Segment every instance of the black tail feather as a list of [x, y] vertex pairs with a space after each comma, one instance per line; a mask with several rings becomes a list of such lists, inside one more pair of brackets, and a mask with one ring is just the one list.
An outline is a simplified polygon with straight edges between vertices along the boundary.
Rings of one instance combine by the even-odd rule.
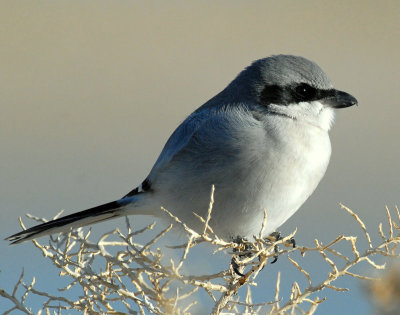
[[[117, 201], [113, 201], [108, 203], [85, 210], [47, 222], [37, 225], [8, 237], [5, 239], [12, 242], [11, 244], [17, 244], [43, 235], [47, 235], [63, 231], [68, 227], [77, 227], [99, 222], [109, 219], [113, 217], [119, 216], [121, 215], [114, 212], [124, 206]], [[83, 219], [88, 219], [85, 223]]]

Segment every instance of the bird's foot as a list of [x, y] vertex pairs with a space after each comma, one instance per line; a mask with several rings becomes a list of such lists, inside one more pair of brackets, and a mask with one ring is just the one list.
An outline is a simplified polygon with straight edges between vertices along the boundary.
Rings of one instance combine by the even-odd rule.
[[246, 276], [240, 271], [241, 267], [238, 262], [237, 257], [241, 258], [244, 257], [250, 257], [254, 254], [251, 253], [251, 249], [253, 249], [253, 247], [249, 241], [245, 238], [238, 236], [232, 240], [235, 243], [239, 245], [239, 248], [234, 248], [233, 250], [235, 254], [233, 256], [231, 260], [231, 265], [234, 272], [235, 273], [240, 276], [242, 277]]
[[[245, 276], [242, 272], [243, 266], [240, 265], [238, 258], [248, 258], [253, 256], [252, 250], [254, 249], [253, 245], [245, 238], [238, 236], [231, 241], [239, 245], [239, 247], [233, 250], [234, 254], [231, 260], [231, 265], [234, 273], [242, 277]], [[273, 244], [278, 241], [283, 239], [280, 232], [276, 231], [267, 236], [265, 240]], [[296, 248], [296, 242], [293, 237], [284, 242], [284, 245], [289, 247]], [[275, 252], [274, 258], [271, 262], [272, 265], [277, 262], [279, 254], [279, 246], [275, 244], [274, 249], [274, 254]]]
[[[278, 231], [271, 233], [267, 238], [266, 236], [266, 240], [272, 243], [274, 243], [282, 239], [281, 233]], [[293, 248], [297, 247], [296, 246], [296, 242], [294, 238], [292, 237], [284, 242], [285, 246], [290, 246]], [[278, 245], [275, 245], [274, 248], [274, 253], [275, 253], [273, 261], [271, 261], [271, 264], [273, 264], [277, 262], [278, 258], [279, 249]]]

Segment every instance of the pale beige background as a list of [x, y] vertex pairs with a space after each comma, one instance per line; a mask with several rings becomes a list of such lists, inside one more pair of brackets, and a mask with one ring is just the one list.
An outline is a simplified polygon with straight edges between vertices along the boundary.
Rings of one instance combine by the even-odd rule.
[[[1, 238], [19, 230], [17, 218], [27, 212], [50, 217], [63, 207], [68, 213], [118, 198], [144, 179], [170, 133], [188, 114], [226, 86], [234, 76], [253, 60], [273, 54], [286, 53], [301, 55], [317, 62], [326, 71], [338, 88], [351, 93], [358, 98], [360, 107], [341, 110], [332, 133], [333, 155], [327, 175], [313, 196], [281, 230], [288, 232], [299, 226], [298, 240], [310, 244], [315, 236], [326, 241], [339, 233], [358, 234], [357, 228], [338, 207], [339, 200], [356, 210], [372, 229], [382, 220], [385, 203], [392, 207], [400, 200], [399, 167], [400, 64], [399, 1], [167, 1], [138, 2], [122, 1], [0, 1], [0, 210]], [[1, 242], [0, 285], [14, 280], [23, 266], [32, 277], [43, 261], [30, 243], [11, 248]], [[343, 313], [359, 294], [355, 285], [356, 293], [348, 298], [334, 294], [323, 310], [324, 314]], [[360, 300], [360, 307], [369, 307]]]

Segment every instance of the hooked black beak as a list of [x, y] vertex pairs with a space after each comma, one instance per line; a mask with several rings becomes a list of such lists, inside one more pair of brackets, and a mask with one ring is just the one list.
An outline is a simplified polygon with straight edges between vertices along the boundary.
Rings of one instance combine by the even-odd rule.
[[323, 103], [328, 106], [334, 108], [344, 108], [349, 107], [354, 105], [358, 105], [358, 102], [356, 98], [349, 94], [345, 92], [337, 90], [331, 90], [331, 94], [322, 99], [322, 103]]

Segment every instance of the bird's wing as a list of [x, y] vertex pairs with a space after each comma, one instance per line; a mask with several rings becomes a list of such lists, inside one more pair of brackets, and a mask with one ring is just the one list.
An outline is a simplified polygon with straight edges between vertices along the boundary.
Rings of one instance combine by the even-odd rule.
[[143, 183], [131, 191], [122, 198], [122, 200], [128, 197], [131, 197], [149, 190], [151, 190], [151, 182], [153, 178], [157, 176], [158, 172], [162, 169], [168, 166], [173, 157], [186, 147], [195, 133], [199, 130], [204, 123], [211, 118], [210, 111], [198, 110], [194, 112], [183, 121], [172, 134], [166, 143], [151, 171]]
[[154, 166], [147, 178], [150, 184], [159, 174], [168, 169], [174, 164], [179, 163], [183, 163], [182, 167], [197, 167], [204, 165], [202, 172], [210, 171], [210, 167], [216, 165], [216, 161], [224, 161], [224, 165], [228, 165], [239, 158], [238, 150], [240, 146], [244, 146], [247, 138], [253, 142], [258, 139], [262, 139], [263, 135], [256, 134], [260, 128], [253, 128], [262, 124], [255, 119], [247, 106], [235, 106], [235, 103], [228, 106], [216, 106], [212, 109], [208, 108], [195, 112], [184, 121], [175, 131], [168, 140]]
[[208, 120], [212, 117], [209, 111], [199, 111], [191, 114], [172, 134], [166, 143], [164, 147], [152, 169], [148, 177], [150, 178], [160, 170], [167, 166], [173, 158], [176, 155], [189, 144], [194, 134], [200, 130], [202, 125]]
[[[213, 172], [217, 166], [220, 172], [222, 166], [228, 167], [241, 157], [238, 150], [240, 146], [246, 145], [246, 138], [253, 143], [258, 143], [257, 139], [262, 139], [259, 134], [253, 134], [261, 128], [252, 128], [257, 124], [261, 123], [252, 117], [251, 110], [243, 105], [241, 107], [234, 104], [204, 108], [201, 108], [189, 116], [173, 133], [168, 140], [151, 171], [143, 183], [138, 187], [133, 190], [124, 197], [131, 197], [140, 193], [148, 191], [152, 191], [161, 174], [166, 174], [165, 172], [170, 171], [172, 167], [182, 170], [195, 169], [204, 173], [208, 171]], [[176, 176], [180, 176], [177, 172]]]

